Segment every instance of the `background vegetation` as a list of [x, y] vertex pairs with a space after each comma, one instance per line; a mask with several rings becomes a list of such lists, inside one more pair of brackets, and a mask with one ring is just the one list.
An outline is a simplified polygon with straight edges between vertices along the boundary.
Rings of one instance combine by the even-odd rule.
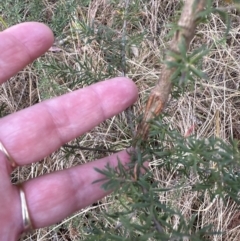
[[[156, 212], [167, 233], [172, 234], [172, 240], [217, 240], [240, 240], [240, 218], [238, 189], [239, 185], [239, 144], [231, 139], [240, 140], [240, 86], [239, 76], [240, 36], [239, 13], [230, 2], [215, 0], [212, 6], [223, 9], [231, 16], [230, 29], [224, 41], [227, 26], [223, 18], [216, 13], [211, 13], [208, 20], [200, 24], [191, 45], [190, 52], [204, 45], [212, 48], [197, 65], [208, 78], [199, 78], [191, 85], [187, 85], [183, 93], [179, 94], [177, 100], [173, 95], [166, 109], [167, 114], [154, 122], [151, 129], [148, 152], [143, 154], [151, 159], [150, 173], [144, 180], [155, 185], [152, 190], [152, 200], [131, 194], [138, 189], [136, 184], [131, 190], [123, 189], [107, 197], [53, 226], [38, 230], [21, 240], [156, 240], [152, 230], [152, 219], [146, 220]], [[139, 89], [139, 100], [132, 108], [134, 126], [141, 114], [150, 91], [159, 77], [163, 60], [171, 38], [171, 31], [175, 28], [169, 23], [176, 23], [182, 6], [182, 0], [141, 0], [129, 1], [111, 0], [62, 0], [58, 1], [38, 0], [3, 0], [0, 7], [0, 26], [1, 30], [18, 23], [29, 21], [39, 21], [48, 24], [55, 34], [55, 43], [48, 52], [0, 87], [0, 117], [41, 102], [45, 99], [60, 95], [110, 77], [126, 75], [134, 80]], [[23, 180], [84, 163], [107, 155], [109, 149], [116, 151], [121, 150], [131, 145], [132, 133], [128, 119], [129, 113], [125, 112], [106, 121], [87, 134], [73, 141], [69, 145], [89, 147], [97, 149], [93, 151], [64, 147], [37, 163], [16, 170], [12, 176], [13, 180]], [[212, 178], [202, 171], [194, 162], [198, 158], [206, 161], [201, 163], [206, 170], [216, 170], [217, 176]], [[222, 185], [222, 190], [215, 188], [216, 178], [227, 177], [220, 180], [220, 184], [225, 183], [230, 185]], [[146, 210], [143, 204], [161, 203], [158, 209], [153, 205], [153, 209]], [[178, 154], [183, 148], [180, 143], [190, 147], [180, 159]], [[169, 237], [162, 235], [160, 240], [169, 240]], [[185, 140], [191, 133], [196, 137]], [[218, 161], [222, 161], [220, 171]], [[209, 235], [215, 231], [218, 235]], [[174, 236], [174, 229], [178, 237]], [[195, 166], [196, 170], [190, 169]]]

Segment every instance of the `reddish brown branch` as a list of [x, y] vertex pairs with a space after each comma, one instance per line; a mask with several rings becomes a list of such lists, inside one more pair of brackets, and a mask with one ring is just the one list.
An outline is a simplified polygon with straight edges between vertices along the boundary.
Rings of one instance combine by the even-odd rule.
[[[171, 90], [172, 86], [171, 77], [175, 70], [175, 68], [170, 68], [165, 64], [164, 64], [161, 75], [159, 79], [152, 91], [147, 102], [143, 119], [139, 125], [137, 129], [137, 138], [147, 139], [149, 130], [149, 121], [163, 112], [165, 106], [168, 100]], [[170, 50], [176, 53], [179, 53], [179, 46], [181, 40], [184, 39], [185, 46], [187, 50], [191, 41], [194, 36], [197, 23], [197, 17], [199, 13], [204, 9], [207, 0], [186, 0], [182, 11], [181, 16], [178, 22], [179, 30], [177, 30], [170, 44]], [[166, 61], [174, 61], [174, 58], [170, 56], [166, 56]]]

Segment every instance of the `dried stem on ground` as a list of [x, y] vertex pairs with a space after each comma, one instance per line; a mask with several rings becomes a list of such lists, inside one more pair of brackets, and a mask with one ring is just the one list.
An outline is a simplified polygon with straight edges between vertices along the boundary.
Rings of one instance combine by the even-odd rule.
[[[172, 85], [171, 77], [175, 70], [175, 68], [170, 68], [164, 63], [162, 70], [161, 76], [155, 86], [151, 92], [147, 102], [143, 118], [137, 129], [137, 139], [141, 138], [145, 140], [148, 138], [149, 126], [149, 121], [160, 114], [163, 110], [168, 100], [171, 91]], [[199, 13], [203, 10], [206, 5], [207, 0], [186, 0], [178, 23], [179, 28], [176, 32], [170, 44], [170, 51], [177, 53], [179, 53], [179, 45], [183, 38], [184, 40], [187, 50], [191, 41], [194, 36], [198, 20]], [[170, 56], [166, 56], [166, 61], [174, 61], [174, 58]]]

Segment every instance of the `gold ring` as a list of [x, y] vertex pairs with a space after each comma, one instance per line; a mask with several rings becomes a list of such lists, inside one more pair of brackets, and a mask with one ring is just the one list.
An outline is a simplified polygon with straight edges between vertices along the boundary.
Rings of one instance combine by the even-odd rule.
[[15, 161], [8, 152], [0, 140], [0, 151], [2, 151], [5, 155], [13, 168], [17, 167], [17, 163]]
[[23, 184], [19, 184], [16, 186], [18, 186], [20, 194], [21, 207], [23, 223], [23, 231], [24, 233], [31, 232], [29, 231], [33, 230], [33, 228], [31, 220], [28, 209], [27, 205], [26, 198], [22, 185]]

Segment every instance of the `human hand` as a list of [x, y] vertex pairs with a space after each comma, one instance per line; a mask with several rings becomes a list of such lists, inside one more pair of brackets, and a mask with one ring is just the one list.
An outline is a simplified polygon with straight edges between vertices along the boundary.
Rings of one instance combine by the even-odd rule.
[[[40, 160], [59, 148], [65, 143], [88, 131], [106, 119], [115, 115], [125, 109], [137, 99], [137, 88], [131, 80], [124, 78], [117, 78], [101, 82], [54, 99], [48, 100], [0, 119], [0, 140], [8, 153], [15, 161], [19, 167]], [[102, 170], [108, 162], [112, 167], [117, 166], [118, 158], [125, 164], [131, 160], [125, 150], [118, 153], [90, 163], [38, 177], [22, 183], [22, 189], [25, 194], [28, 211], [34, 228], [40, 228], [56, 223], [72, 213], [94, 202], [107, 194], [101, 187], [101, 183], [92, 184], [92, 182], [102, 178], [101, 174], [95, 171], [94, 167]], [[53, 36], [51, 30], [43, 24], [37, 23], [24, 23], [12, 27], [0, 33], [0, 83], [4, 82], [46, 51], [53, 44]], [[9, 161], [6, 154], [0, 151], [0, 233], [0, 240], [16, 241], [24, 230], [19, 187], [10, 183], [10, 175], [14, 168]]]

